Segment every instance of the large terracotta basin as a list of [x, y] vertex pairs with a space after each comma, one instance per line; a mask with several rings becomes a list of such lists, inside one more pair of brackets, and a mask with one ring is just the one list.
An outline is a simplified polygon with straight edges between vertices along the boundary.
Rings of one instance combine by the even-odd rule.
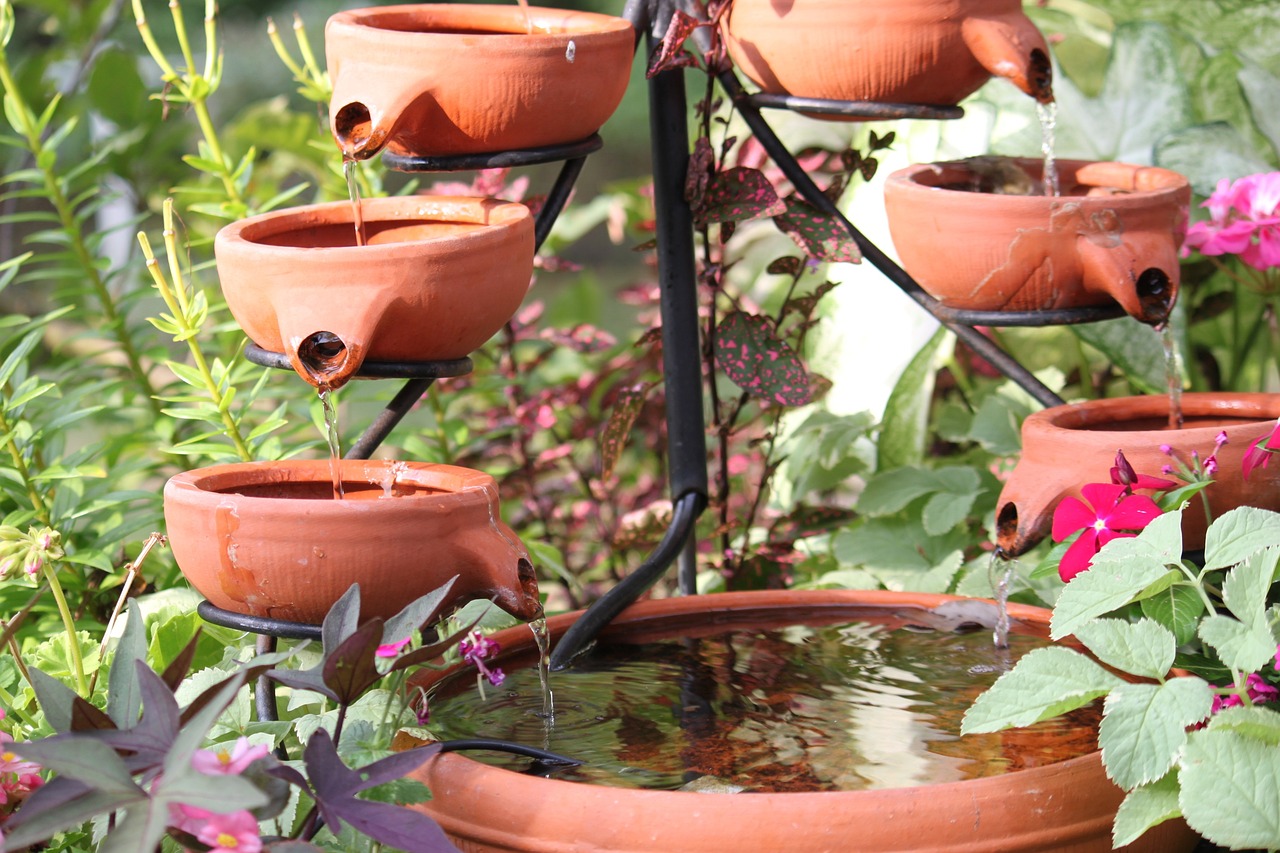
[[[1110, 827], [1123, 793], [1107, 780], [1097, 752], [1079, 758], [999, 776], [912, 788], [820, 793], [714, 793], [625, 789], [541, 778], [486, 765], [452, 752], [431, 758], [415, 776], [431, 788], [433, 799], [416, 807], [436, 819], [462, 850], [557, 853], [603, 850], [631, 853], [723, 853], [727, 851], [966, 851], [976, 853], [995, 851], [1110, 851]], [[601, 637], [635, 642], [660, 638], [703, 636], [734, 628], [779, 628], [811, 620], [849, 620], [887, 612], [913, 622], [937, 606], [963, 601], [945, 596], [827, 590], [731, 593], [642, 602], [624, 611]], [[1196, 838], [1179, 822], [1159, 826], [1129, 849], [1165, 853], [1191, 850]], [[507, 670], [533, 657], [530, 632], [522, 626], [497, 635]], [[1047, 610], [1013, 605], [1014, 630], [1045, 634], [1049, 617]], [[553, 638], [559, 638], [579, 614], [568, 614], [550, 619]], [[415, 684], [429, 688], [449, 674], [437, 672], [416, 675]]]
[[1185, 177], [1169, 170], [1109, 162], [1057, 161], [1061, 190], [1058, 197], [1013, 193], [1043, 180], [1043, 162], [1031, 159], [975, 158], [971, 160], [914, 165], [890, 175], [885, 187], [885, 202], [893, 244], [904, 268], [933, 296], [952, 308], [985, 311], [1033, 311], [1118, 304], [1130, 315], [1146, 323], [1163, 323], [1175, 301], [1180, 277], [1178, 253], [1185, 227], [1191, 189]]
[[341, 460], [340, 469], [346, 498], [333, 500], [333, 480], [328, 460], [290, 460], [219, 465], [180, 473], [164, 489], [164, 511], [169, 543], [181, 571], [191, 584], [215, 606], [234, 612], [316, 625], [353, 583], [360, 583], [363, 618], [392, 616], [410, 601], [437, 588], [456, 575], [455, 602], [492, 597], [500, 607], [525, 620], [540, 614], [536, 583], [525, 547], [499, 518], [497, 485], [491, 476], [463, 467], [413, 462]]
[[994, 75], [1007, 78], [1040, 101], [1052, 100], [1051, 68], [1044, 38], [1022, 11], [1021, 0], [741, 0], [734, 0], [724, 24], [727, 47], [736, 65], [766, 92], [811, 98], [947, 106], [957, 104]]
[[1183, 463], [1190, 463], [1193, 450], [1203, 460], [1214, 451], [1216, 436], [1225, 431], [1228, 442], [1217, 451], [1217, 472], [1211, 485], [1196, 497], [1183, 515], [1184, 548], [1201, 549], [1206, 531], [1205, 501], [1214, 518], [1243, 504], [1280, 512], [1280, 466], [1255, 469], [1247, 480], [1242, 476], [1242, 460], [1251, 442], [1270, 433], [1280, 415], [1280, 394], [1191, 393], [1182, 395], [1183, 429], [1169, 429], [1169, 398], [1160, 395], [1104, 399], [1049, 408], [1030, 415], [1022, 425], [1022, 456], [1000, 494], [997, 506], [998, 543], [1011, 557], [1025, 552], [1050, 533], [1054, 508], [1065, 496], [1080, 496], [1083, 485], [1110, 482], [1109, 472], [1120, 449], [1139, 474], [1172, 479], [1160, 471], [1173, 460], [1161, 448], [1166, 445]]
[[361, 201], [366, 245], [356, 246], [353, 206], [347, 201], [284, 209], [241, 220], [224, 227], [215, 238], [215, 255], [222, 289], [234, 318], [254, 342], [269, 351], [285, 353], [297, 372], [311, 383], [337, 387], [355, 375], [364, 360], [415, 362], [464, 358], [483, 344], [515, 314], [530, 284], [534, 253], [533, 218], [525, 205], [493, 199], [444, 196], [405, 196]]
[[332, 132], [346, 156], [362, 160], [384, 149], [402, 155], [456, 155], [533, 148], [580, 141], [595, 133], [618, 107], [629, 80], [635, 34], [625, 19], [597, 13], [533, 7], [527, 12], [513, 3], [504, 5], [428, 4], [379, 7], [340, 12], [329, 19], [325, 36], [328, 67], [334, 88], [330, 111]]

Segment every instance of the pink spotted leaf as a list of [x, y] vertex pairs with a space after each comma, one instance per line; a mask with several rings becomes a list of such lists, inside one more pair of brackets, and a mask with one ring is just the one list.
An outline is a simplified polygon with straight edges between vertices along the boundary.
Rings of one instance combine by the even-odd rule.
[[787, 233], [800, 247], [813, 257], [827, 262], [857, 262], [861, 260], [861, 254], [848, 231], [841, 222], [822, 213], [797, 196], [786, 198], [786, 212], [775, 216], [775, 221], [779, 229]]
[[745, 167], [735, 167], [712, 175], [699, 204], [694, 210], [695, 225], [701, 227], [713, 222], [722, 223], [744, 221], [764, 217], [775, 217], [786, 213], [787, 208], [763, 173], [756, 169]]
[[660, 72], [697, 65], [695, 58], [683, 49], [683, 45], [691, 33], [703, 23], [679, 10], [676, 10], [659, 47], [655, 52], [646, 71], [646, 77], [651, 79]]
[[737, 312], [727, 316], [717, 327], [714, 343], [716, 363], [737, 386], [750, 394], [787, 406], [801, 406], [811, 401], [812, 387], [807, 370], [798, 356], [787, 343], [777, 337], [769, 320], [762, 316]]
[[621, 389], [599, 437], [599, 448], [601, 459], [601, 479], [605, 481], [609, 480], [624, 449], [636, 419], [642, 409], [645, 397], [651, 385], [647, 384], [638, 384]]

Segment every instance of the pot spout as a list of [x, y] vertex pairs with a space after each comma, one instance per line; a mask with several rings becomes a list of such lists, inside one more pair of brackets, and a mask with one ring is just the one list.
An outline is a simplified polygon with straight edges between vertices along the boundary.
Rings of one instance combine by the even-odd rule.
[[530, 621], [543, 615], [534, 568], [523, 545], [513, 531], [493, 514], [491, 509], [491, 523], [477, 528], [459, 541], [453, 557], [462, 576], [462, 588], [472, 590], [471, 598], [488, 597], [500, 608], [521, 621]]
[[1017, 467], [1004, 487], [999, 498], [996, 522], [996, 544], [1006, 557], [1015, 558], [1028, 551], [1050, 534], [1052, 527], [1052, 511], [1067, 489], [1067, 484], [1055, 481], [1053, 472], [1039, 467], [1028, 471], [1024, 461]]
[[335, 390], [343, 385], [353, 377], [363, 361], [363, 356], [359, 355], [336, 334], [326, 331], [319, 331], [309, 335], [290, 347], [289, 360], [295, 371], [310, 384], [323, 390]]
[[[1112, 248], [1098, 243], [1086, 234], [1080, 237], [1078, 243], [1085, 289], [1092, 292], [1105, 292], [1120, 305], [1127, 314], [1141, 322], [1155, 326], [1163, 323], [1168, 319], [1178, 292], [1176, 251], [1171, 239], [1142, 239], [1143, 243], [1164, 242], [1165, 246], [1154, 246], [1149, 250], [1121, 246]], [[1167, 266], [1158, 262], [1153, 254], [1163, 248], [1170, 259]], [[1140, 267], [1154, 261], [1156, 265]], [[1172, 267], [1172, 276], [1166, 269]]]
[[1020, 89], [1041, 103], [1053, 102], [1052, 71], [1047, 45], [1041, 33], [1020, 9], [1011, 13], [986, 17], [974, 16], [967, 18], [962, 25], [963, 39], [974, 57], [990, 74], [1008, 79]]
[[[420, 119], [439, 112], [421, 80], [413, 77], [398, 79], [385, 69], [356, 67], [344, 67], [335, 83], [331, 114], [331, 130], [345, 159], [364, 160], [377, 155], [393, 139], [407, 113], [412, 113]], [[364, 83], [358, 92], [355, 83]]]

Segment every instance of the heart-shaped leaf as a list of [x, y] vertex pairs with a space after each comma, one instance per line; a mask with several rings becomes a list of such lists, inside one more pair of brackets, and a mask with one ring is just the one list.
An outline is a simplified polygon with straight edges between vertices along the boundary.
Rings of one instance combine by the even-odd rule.
[[783, 405], [800, 406], [811, 401], [811, 386], [805, 366], [788, 344], [777, 337], [769, 320], [759, 315], [736, 312], [727, 316], [717, 327], [714, 344], [716, 363], [737, 386], [748, 393]]

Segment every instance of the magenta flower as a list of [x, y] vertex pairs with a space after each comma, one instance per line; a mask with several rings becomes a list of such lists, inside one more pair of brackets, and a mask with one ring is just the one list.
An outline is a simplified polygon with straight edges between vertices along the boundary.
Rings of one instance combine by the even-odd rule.
[[215, 851], [235, 851], [235, 853], [260, 853], [262, 846], [257, 819], [248, 811], [242, 810], [224, 815], [210, 814], [203, 826], [195, 833], [197, 839]]
[[376, 651], [376, 656], [380, 658], [394, 658], [399, 654], [404, 647], [410, 643], [412, 637], [406, 637], [401, 640], [379, 645]]
[[1184, 253], [1193, 248], [1208, 256], [1238, 255], [1243, 262], [1256, 269], [1264, 271], [1280, 265], [1280, 181], [1280, 171], [1250, 175], [1231, 182], [1221, 179], [1215, 191], [1202, 206], [1209, 209], [1210, 220], [1190, 225], [1187, 232]]
[[212, 750], [197, 750], [192, 758], [193, 767], [200, 772], [211, 775], [239, 775], [253, 762], [266, 756], [270, 749], [264, 745], [252, 746], [246, 737], [241, 736], [228, 752], [225, 745]]
[[1242, 459], [1242, 469], [1243, 477], [1247, 480], [1252, 471], [1258, 468], [1267, 468], [1273, 452], [1280, 451], [1280, 419], [1269, 433], [1251, 442]]
[[500, 651], [500, 645], [495, 641], [485, 636], [478, 631], [473, 631], [468, 637], [459, 643], [458, 649], [463, 661], [476, 666], [482, 676], [488, 679], [491, 684], [498, 686], [504, 681], [505, 675], [500, 668], [487, 666], [486, 660], [491, 659]]
[[1059, 565], [1059, 577], [1066, 583], [1089, 567], [1093, 558], [1106, 543], [1117, 538], [1132, 538], [1162, 512], [1150, 497], [1131, 493], [1125, 486], [1114, 484], [1088, 484], [1081, 489], [1083, 501], [1074, 497], [1064, 498], [1055, 509], [1052, 530], [1052, 540], [1060, 542], [1077, 531], [1084, 531], [1068, 549]]
[[[1280, 699], [1280, 690], [1266, 682], [1258, 674], [1250, 674], [1246, 680], [1246, 692], [1252, 702], [1273, 702]], [[1225, 695], [1215, 695], [1211, 707], [1211, 714], [1216, 714], [1224, 709], [1243, 705], [1243, 701], [1237, 693], [1230, 693]]]

